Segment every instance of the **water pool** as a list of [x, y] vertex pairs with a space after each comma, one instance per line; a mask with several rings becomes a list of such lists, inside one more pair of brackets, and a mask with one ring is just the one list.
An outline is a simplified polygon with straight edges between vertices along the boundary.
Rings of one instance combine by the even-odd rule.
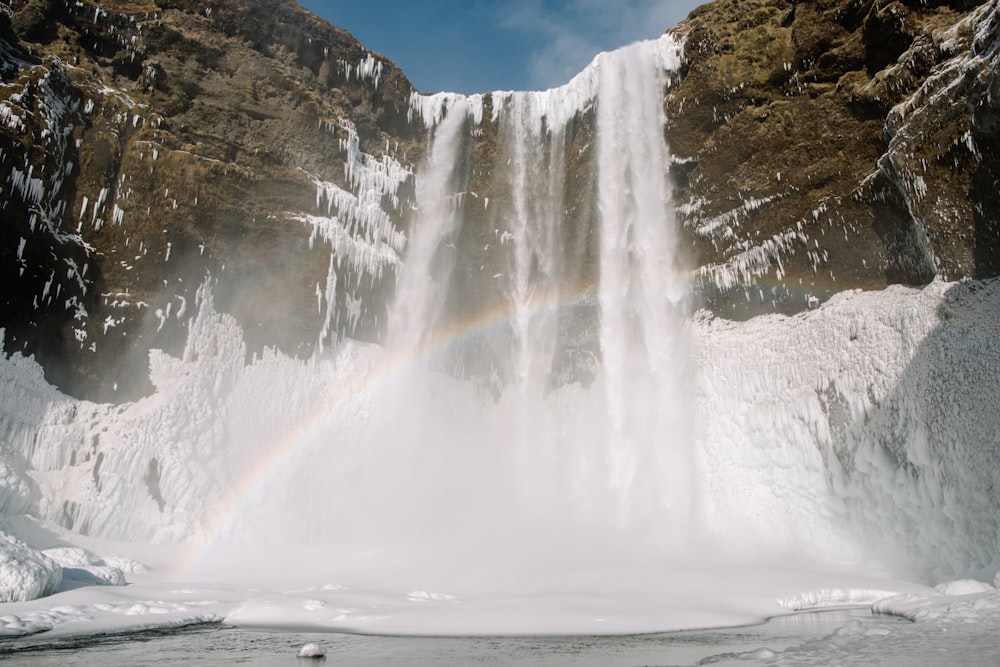
[[115, 665], [151, 666], [178, 665], [211, 667], [227, 665], [269, 666], [314, 663], [296, 656], [300, 647], [309, 642], [319, 643], [325, 650], [327, 663], [365, 667], [393, 665], [489, 665], [607, 667], [646, 665], [695, 665], [705, 658], [766, 648], [778, 651], [824, 637], [848, 623], [907, 623], [895, 617], [873, 615], [868, 608], [803, 613], [777, 617], [764, 624], [729, 628], [634, 635], [506, 637], [399, 637], [306, 632], [246, 630], [218, 624], [205, 624], [173, 629], [63, 639], [52, 641], [29, 637], [0, 646], [0, 659], [10, 664], [37, 666], [74, 664], [81, 667]]

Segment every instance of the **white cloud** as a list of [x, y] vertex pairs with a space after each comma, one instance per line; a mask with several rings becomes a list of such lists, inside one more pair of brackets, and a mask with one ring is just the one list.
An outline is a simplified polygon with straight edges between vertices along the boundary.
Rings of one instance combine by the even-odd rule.
[[532, 87], [547, 88], [563, 84], [584, 68], [598, 52], [613, 49], [638, 40], [656, 37], [685, 17], [699, 2], [695, 0], [566, 0], [559, 2], [540, 0], [511, 0], [497, 8], [497, 20], [506, 28], [524, 34], [527, 42], [533, 44], [528, 58]]

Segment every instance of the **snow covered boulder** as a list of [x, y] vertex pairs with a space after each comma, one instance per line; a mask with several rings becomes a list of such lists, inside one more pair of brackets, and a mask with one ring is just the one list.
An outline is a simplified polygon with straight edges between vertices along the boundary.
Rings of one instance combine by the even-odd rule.
[[50, 558], [38, 551], [31, 548], [15, 537], [0, 531], [0, 602], [18, 602], [31, 600], [57, 592], [62, 580], [62, 568]]
[[42, 550], [43, 554], [64, 568], [71, 567], [76, 567], [95, 564], [100, 564], [100, 560], [94, 555], [82, 548], [78, 547], [55, 547]]
[[147, 568], [143, 563], [126, 557], [112, 556], [103, 556], [102, 559], [104, 565], [118, 569], [127, 574], [144, 573], [148, 572]]
[[93, 565], [63, 568], [62, 577], [65, 582], [91, 586], [125, 586], [127, 582], [122, 571], [114, 567]]
[[991, 584], [976, 580], [970, 579], [962, 579], [939, 584], [934, 587], [936, 591], [944, 595], [951, 596], [957, 596], [979, 594], [993, 591], [996, 588]]
[[79, 547], [58, 547], [44, 550], [44, 554], [53, 560], [63, 568], [62, 575], [64, 581], [82, 585], [99, 585], [121, 586], [127, 583], [122, 569]]
[[315, 643], [307, 643], [302, 647], [298, 653], [298, 657], [302, 658], [321, 659], [325, 658], [325, 653], [320, 645]]

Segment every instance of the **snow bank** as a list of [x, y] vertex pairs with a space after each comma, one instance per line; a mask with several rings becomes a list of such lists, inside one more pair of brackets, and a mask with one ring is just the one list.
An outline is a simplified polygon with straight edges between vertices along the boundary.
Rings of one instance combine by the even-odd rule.
[[104, 560], [78, 547], [57, 547], [44, 550], [43, 553], [57, 563], [63, 568], [63, 580], [83, 585], [98, 585], [121, 586], [127, 583], [123, 572], [119, 568], [106, 564]]
[[774, 651], [764, 647], [751, 651], [718, 655], [704, 659], [699, 664], [742, 666], [759, 663], [771, 666], [793, 665], [802, 667], [831, 665], [863, 666], [880, 664], [934, 666], [942, 664], [971, 665], [991, 665], [1000, 663], [1000, 644], [996, 639], [1000, 626], [1000, 592], [987, 584], [967, 580], [951, 582], [939, 588], [949, 593], [908, 593], [885, 598], [872, 605], [873, 613], [903, 617], [913, 623], [866, 621], [852, 621], [830, 634], [781, 651]]
[[[69, 634], [77, 635], [134, 632], [222, 621], [223, 615], [219, 608], [231, 608], [237, 604], [233, 601], [221, 602], [217, 600], [192, 598], [187, 592], [172, 592], [145, 588], [129, 589], [115, 589], [121, 593], [112, 598], [89, 594], [84, 601], [65, 602], [46, 607], [4, 609], [4, 615], [0, 617], [0, 636], [10, 638], [47, 633], [46, 638]], [[151, 593], [160, 594], [159, 598], [140, 597]]]
[[42, 553], [32, 549], [15, 537], [6, 533], [0, 532], [0, 602], [15, 602], [31, 600], [54, 593], [60, 586], [62, 579], [62, 569], [57, 563]]
[[995, 587], [991, 584], [973, 579], [961, 579], [942, 583], [935, 586], [935, 590], [943, 595], [956, 596], [972, 595], [994, 591]]
[[903, 617], [915, 622], [932, 624], [949, 623], [991, 625], [1000, 628], [1000, 592], [988, 585], [983, 584], [970, 586], [968, 581], [958, 581], [943, 589], [949, 592], [936, 595], [904, 594], [883, 599], [872, 606], [874, 611]]
[[779, 600], [779, 605], [786, 609], [797, 611], [830, 607], [845, 606], [869, 606], [883, 599], [896, 595], [894, 591], [865, 589], [822, 589], [814, 591], [802, 593]]

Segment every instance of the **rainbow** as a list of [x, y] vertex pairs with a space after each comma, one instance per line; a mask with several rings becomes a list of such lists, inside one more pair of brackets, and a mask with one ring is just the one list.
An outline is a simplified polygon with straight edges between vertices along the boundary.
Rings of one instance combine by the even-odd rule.
[[416, 347], [391, 353], [379, 364], [361, 377], [323, 412], [306, 415], [244, 475], [226, 491], [218, 503], [219, 508], [208, 520], [203, 541], [192, 547], [173, 569], [170, 578], [179, 581], [186, 579], [232, 526], [241, 509], [251, 503], [268, 488], [270, 482], [287, 466], [294, 463], [299, 454], [307, 449], [306, 445], [320, 435], [344, 410], [368, 397], [413, 366], [424, 364], [452, 348], [463, 346], [504, 328], [519, 314], [579, 307], [596, 304], [596, 291], [593, 285], [569, 292], [554, 289], [537, 295], [526, 309], [513, 310], [507, 302], [479, 312], [472, 317], [441, 328]]
[[[448, 350], [467, 345], [508, 326], [516, 316], [547, 310], [591, 306], [597, 302], [596, 286], [588, 286], [569, 291], [556, 289], [537, 294], [530, 305], [517, 310], [505, 302], [479, 312], [466, 320], [456, 321], [435, 331], [433, 335], [413, 348], [390, 352], [380, 364], [358, 377], [356, 382], [324, 411], [306, 415], [244, 475], [228, 489], [218, 503], [219, 508], [207, 522], [204, 540], [193, 547], [174, 569], [173, 579], [184, 580], [229, 530], [240, 511], [269, 488], [269, 484], [284, 469], [295, 462], [297, 456], [343, 412], [354, 404], [378, 392], [381, 388], [413, 366], [426, 364]], [[792, 295], [806, 296], [806, 290], [777, 281], [758, 280], [752, 289], [772, 287], [784, 288]]]

